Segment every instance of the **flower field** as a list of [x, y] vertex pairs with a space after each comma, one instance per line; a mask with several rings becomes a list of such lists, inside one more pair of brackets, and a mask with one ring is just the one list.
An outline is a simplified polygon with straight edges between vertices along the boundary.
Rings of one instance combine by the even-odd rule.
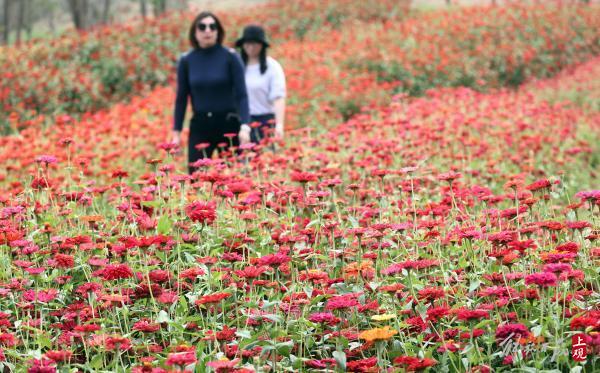
[[[146, 80], [131, 72], [136, 89], [102, 96], [103, 104], [81, 107], [79, 116], [59, 107], [72, 101], [52, 101], [38, 113], [15, 112], [10, 120], [20, 135], [0, 137], [0, 366], [14, 371], [253, 372], [407, 372], [599, 371], [600, 342], [600, 115], [598, 103], [598, 7], [478, 7], [417, 13], [391, 23], [389, 1], [372, 12], [344, 12], [333, 6], [323, 19], [307, 0], [301, 10], [324, 30], [318, 35], [303, 31], [315, 25], [270, 24], [276, 46], [274, 53], [288, 73], [290, 131], [275, 153], [261, 150], [263, 143], [203, 163], [194, 176], [186, 175], [185, 155], [165, 141], [171, 128], [173, 92], [168, 71], [185, 38], [176, 14], [128, 30], [142, 47], [144, 26], [164, 30], [164, 51], [148, 50], [147, 61], [160, 54], [162, 59], [139, 67], [165, 80]], [[65, 55], [61, 63], [54, 53], [62, 42], [80, 52], [104, 37], [126, 52], [130, 34], [99, 30], [80, 39], [61, 39], [41, 48], [56, 64], [49, 76], [47, 94], [64, 87], [60, 82], [80, 68]], [[571, 357], [572, 335], [583, 335], [587, 359], [580, 363]], [[24, 66], [13, 65], [11, 71], [11, 87], [28, 87]], [[295, 7], [276, 2], [264, 7], [292, 19]], [[23, 108], [28, 97], [21, 89], [9, 89], [10, 102]], [[99, 80], [85, 74], [81, 97], [88, 97]], [[232, 15], [231, 19], [244, 23], [253, 15]], [[379, 38], [356, 38], [354, 29]], [[349, 0], [335, 0], [337, 5], [351, 6]]]
[[[533, 77], [549, 77], [564, 67], [581, 62], [600, 51], [597, 30], [600, 26], [600, 8], [596, 6], [583, 7], [567, 6], [513, 5], [506, 7], [471, 7], [450, 11], [444, 10], [407, 14], [408, 1], [383, 0], [375, 6], [353, 0], [334, 0], [323, 10], [318, 0], [289, 1], [279, 0], [244, 13], [227, 15], [228, 43], [236, 39], [243, 25], [253, 21], [266, 24], [275, 46], [274, 53], [288, 65], [292, 78], [293, 102], [308, 103], [302, 91], [313, 88], [309, 97], [315, 97], [314, 90], [319, 89], [320, 102], [303, 107], [294, 126], [302, 126], [318, 112], [329, 106], [346, 119], [360, 108], [356, 99], [374, 79], [411, 95], [422, 95], [429, 88], [440, 86], [469, 86], [479, 90], [508, 85], [516, 86]], [[186, 27], [194, 14], [173, 13], [166, 17], [144, 23], [109, 26], [81, 34], [69, 35], [47, 41], [35, 41], [22, 48], [5, 48], [0, 56], [0, 102], [0, 130], [9, 133], [41, 122], [52, 123], [62, 114], [78, 117], [149, 92], [155, 87], [173, 82], [175, 58], [189, 48]], [[327, 84], [336, 78], [353, 97], [337, 97]], [[318, 64], [319, 68], [305, 70], [306, 63]], [[371, 99], [379, 89], [364, 95]]]

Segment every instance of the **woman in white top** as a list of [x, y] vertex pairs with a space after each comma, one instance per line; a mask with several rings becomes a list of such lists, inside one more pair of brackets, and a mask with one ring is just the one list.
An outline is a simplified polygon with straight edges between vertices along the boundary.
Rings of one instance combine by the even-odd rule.
[[267, 54], [267, 49], [270, 45], [266, 39], [264, 29], [257, 25], [249, 25], [243, 29], [243, 36], [237, 40], [236, 45], [240, 49], [240, 53], [245, 66], [245, 78], [250, 110], [252, 124], [251, 139], [252, 143], [258, 143], [274, 130], [275, 139], [283, 139], [284, 133], [285, 111], [286, 84], [284, 71], [279, 63]]

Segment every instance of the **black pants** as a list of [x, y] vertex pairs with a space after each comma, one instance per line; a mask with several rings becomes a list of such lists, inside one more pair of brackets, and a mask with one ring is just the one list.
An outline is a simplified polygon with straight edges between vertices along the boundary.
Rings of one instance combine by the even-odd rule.
[[273, 131], [275, 127], [274, 118], [275, 120], [275, 114], [266, 114], [262, 115], [251, 115], [251, 122], [259, 122], [260, 124], [257, 128], [252, 128], [251, 135], [251, 142], [258, 144], [262, 140], [268, 136], [272, 136]]
[[[239, 116], [234, 112], [203, 112], [201, 113], [195, 113], [190, 124], [190, 132], [188, 146], [188, 170], [190, 174], [197, 169], [191, 165], [196, 161], [206, 157], [211, 158], [215, 149], [222, 151], [226, 150], [232, 145], [238, 148], [239, 144], [238, 134], [240, 129], [240, 123]], [[197, 145], [206, 143], [206, 147], [198, 150]], [[231, 134], [235, 136], [226, 137], [225, 134]]]

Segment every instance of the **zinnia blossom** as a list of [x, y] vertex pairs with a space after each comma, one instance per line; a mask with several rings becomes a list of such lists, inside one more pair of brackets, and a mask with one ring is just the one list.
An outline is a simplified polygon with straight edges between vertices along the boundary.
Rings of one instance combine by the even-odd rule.
[[408, 356], [401, 356], [394, 359], [394, 363], [400, 365], [404, 365], [407, 371], [414, 371], [423, 370], [429, 367], [436, 365], [438, 361], [428, 358], [420, 359], [416, 357]]
[[130, 267], [126, 264], [109, 264], [99, 271], [99, 276], [103, 278], [104, 280], [108, 281], [113, 280], [124, 279], [133, 277], [133, 272]]
[[191, 220], [195, 222], [199, 222], [205, 224], [211, 224], [216, 218], [216, 207], [215, 203], [205, 202], [199, 201], [195, 201], [190, 204], [186, 206], [185, 210], [187, 215]]
[[534, 284], [544, 288], [553, 286], [557, 286], [557, 277], [554, 273], [550, 272], [538, 272], [540, 273], [535, 273], [525, 276], [525, 284], [527, 285]]
[[183, 368], [184, 367], [191, 364], [196, 363], [197, 360], [195, 352], [191, 351], [187, 351], [179, 353], [173, 353], [169, 354], [165, 362], [165, 364], [170, 366], [175, 365]]
[[523, 338], [527, 337], [530, 333], [527, 327], [522, 324], [519, 323], [515, 324], [507, 324], [498, 326], [496, 330], [496, 340], [501, 341], [508, 339], [506, 338], [516, 339]]
[[229, 372], [234, 369], [234, 368], [237, 364], [239, 360], [239, 359], [230, 360], [225, 359], [221, 360], [218, 360], [209, 362], [205, 365], [212, 368], [218, 373], [222, 373]]
[[388, 325], [383, 328], [376, 328], [361, 332], [358, 337], [365, 340], [368, 342], [382, 340], [387, 340], [399, 332], [396, 330], [392, 330]]
[[231, 294], [229, 293], [224, 292], [220, 293], [217, 293], [200, 297], [196, 302], [197, 305], [209, 303], [217, 303], [224, 299], [225, 299], [231, 296]]

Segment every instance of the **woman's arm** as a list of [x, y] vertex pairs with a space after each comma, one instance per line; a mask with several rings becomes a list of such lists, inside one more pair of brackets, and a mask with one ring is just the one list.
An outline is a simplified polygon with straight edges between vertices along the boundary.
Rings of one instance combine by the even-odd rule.
[[275, 121], [276, 122], [275, 129], [275, 136], [279, 139], [283, 139], [284, 134], [285, 120], [285, 110], [286, 102], [285, 97], [280, 97], [274, 101]]
[[232, 66], [232, 75], [234, 95], [239, 112], [241, 124], [238, 136], [241, 145], [250, 142], [250, 134], [251, 130], [248, 124], [250, 121], [250, 115], [249, 104], [245, 80], [245, 71], [243, 63], [240, 57], [233, 52], [229, 51], [233, 58], [231, 58]]
[[245, 71], [243, 63], [241, 59], [237, 54], [230, 52], [227, 53], [231, 53], [233, 58], [231, 58], [233, 66], [232, 67], [234, 96], [239, 111], [240, 119], [242, 124], [248, 124], [250, 120], [249, 104], [245, 80]]
[[180, 133], [182, 130], [185, 117], [190, 90], [189, 87], [187, 61], [184, 60], [186, 56], [184, 54], [179, 60], [177, 72], [177, 85], [174, 114], [173, 133], [173, 137], [172, 141], [178, 143], [180, 142]]
[[280, 64], [275, 59], [271, 59], [271, 67], [273, 70], [273, 75], [271, 78], [269, 90], [269, 98], [273, 103], [276, 124], [275, 129], [275, 137], [282, 140], [284, 134], [285, 116], [286, 100], [285, 102], [286, 92], [286, 81], [284, 72]]

